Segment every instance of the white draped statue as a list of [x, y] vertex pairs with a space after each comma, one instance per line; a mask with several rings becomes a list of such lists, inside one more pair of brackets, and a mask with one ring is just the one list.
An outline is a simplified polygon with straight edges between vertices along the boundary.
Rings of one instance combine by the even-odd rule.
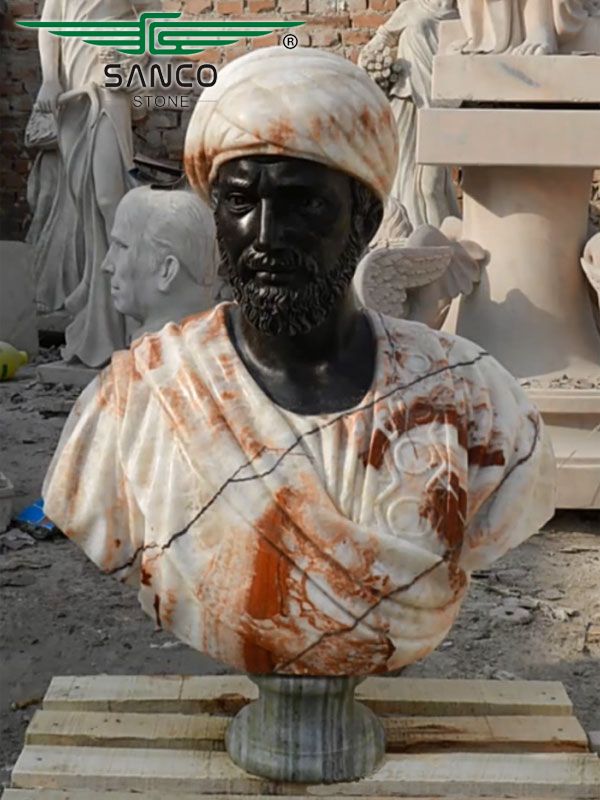
[[518, 55], [552, 54], [558, 52], [560, 43], [574, 36], [581, 30], [588, 16], [588, 9], [593, 9], [593, 5], [587, 0], [458, 0], [459, 11], [468, 37], [460, 46], [461, 51], [467, 53], [502, 53], [511, 52]]
[[58, 139], [56, 122], [51, 112], [44, 113], [34, 106], [25, 132], [25, 145], [31, 154], [35, 153], [27, 184], [27, 200], [33, 216], [25, 240], [33, 246], [36, 305], [40, 312], [56, 311], [64, 308], [65, 301], [81, 280], [77, 243], [77, 212], [68, 188], [66, 175], [58, 145]]
[[[39, 43], [43, 80], [37, 101], [38, 108], [43, 111], [54, 111], [57, 121], [59, 149], [68, 187], [59, 187], [63, 198], [68, 190], [74, 201], [78, 268], [81, 279], [65, 301], [65, 307], [76, 317], [67, 330], [64, 356], [67, 360], [76, 359], [90, 366], [99, 366], [106, 363], [113, 351], [125, 345], [124, 319], [112, 306], [108, 282], [100, 267], [108, 249], [108, 237], [119, 201], [134, 184], [128, 173], [133, 164], [130, 98], [126, 91], [104, 89], [103, 49], [85, 43], [78, 37], [56, 37], [45, 30], [40, 30]], [[79, 21], [132, 19], [136, 16], [131, 0], [46, 0], [42, 19]], [[62, 235], [57, 224], [53, 234]], [[62, 269], [62, 264], [55, 264], [57, 272]]]
[[433, 59], [437, 52], [439, 23], [458, 17], [455, 0], [404, 0], [386, 23], [379, 27], [374, 37], [362, 50], [358, 64], [364, 67], [388, 94], [396, 120], [400, 144], [400, 156], [392, 194], [405, 208], [413, 228], [428, 223], [438, 228], [446, 217], [460, 215], [449, 168], [416, 164], [416, 138], [418, 109], [431, 106], [431, 88]]

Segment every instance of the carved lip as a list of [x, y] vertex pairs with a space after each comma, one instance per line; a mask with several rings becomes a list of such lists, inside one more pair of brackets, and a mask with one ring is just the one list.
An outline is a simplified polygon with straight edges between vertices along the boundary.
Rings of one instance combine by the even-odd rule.
[[254, 280], [260, 283], [266, 283], [274, 285], [289, 285], [297, 275], [296, 272], [288, 270], [281, 270], [273, 271], [259, 270], [253, 274], [253, 280]]

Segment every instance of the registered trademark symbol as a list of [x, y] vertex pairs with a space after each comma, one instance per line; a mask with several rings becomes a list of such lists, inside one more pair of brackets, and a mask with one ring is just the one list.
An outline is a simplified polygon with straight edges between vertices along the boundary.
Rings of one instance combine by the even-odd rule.
[[289, 33], [284, 36], [282, 40], [283, 45], [288, 49], [294, 49], [298, 44], [298, 39], [293, 33]]

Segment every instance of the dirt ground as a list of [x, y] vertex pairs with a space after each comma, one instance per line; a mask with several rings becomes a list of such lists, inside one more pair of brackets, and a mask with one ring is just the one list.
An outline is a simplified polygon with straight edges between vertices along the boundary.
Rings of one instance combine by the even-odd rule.
[[[30, 540], [14, 530], [0, 536], [0, 786], [5, 786], [22, 745], [25, 730], [54, 675], [82, 674], [189, 673], [212, 673], [228, 671], [154, 628], [152, 621], [143, 615], [133, 590], [103, 576], [72, 544], [60, 536], [42, 541]], [[435, 653], [406, 671], [409, 676], [558, 680], [564, 683], [586, 730], [600, 730], [600, 513], [562, 512], [539, 534], [511, 553], [488, 572], [475, 575], [470, 594], [449, 637]], [[17, 512], [40, 496], [42, 479], [77, 391], [60, 386], [48, 388], [36, 383], [34, 367], [29, 366], [12, 382], [0, 383], [0, 470], [10, 478], [18, 493], [14, 507]], [[56, 358], [56, 353], [44, 351], [41, 358]]]

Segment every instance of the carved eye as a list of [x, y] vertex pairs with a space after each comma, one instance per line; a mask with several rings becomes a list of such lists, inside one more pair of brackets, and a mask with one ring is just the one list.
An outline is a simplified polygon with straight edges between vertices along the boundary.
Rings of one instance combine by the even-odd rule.
[[238, 193], [232, 193], [227, 196], [227, 204], [231, 210], [236, 211], [243, 211], [248, 210], [253, 206], [249, 200], [245, 195]]
[[325, 203], [323, 199], [319, 197], [315, 196], [307, 196], [302, 199], [300, 204], [303, 211], [307, 211], [311, 213], [319, 213], [323, 211], [325, 207]]

